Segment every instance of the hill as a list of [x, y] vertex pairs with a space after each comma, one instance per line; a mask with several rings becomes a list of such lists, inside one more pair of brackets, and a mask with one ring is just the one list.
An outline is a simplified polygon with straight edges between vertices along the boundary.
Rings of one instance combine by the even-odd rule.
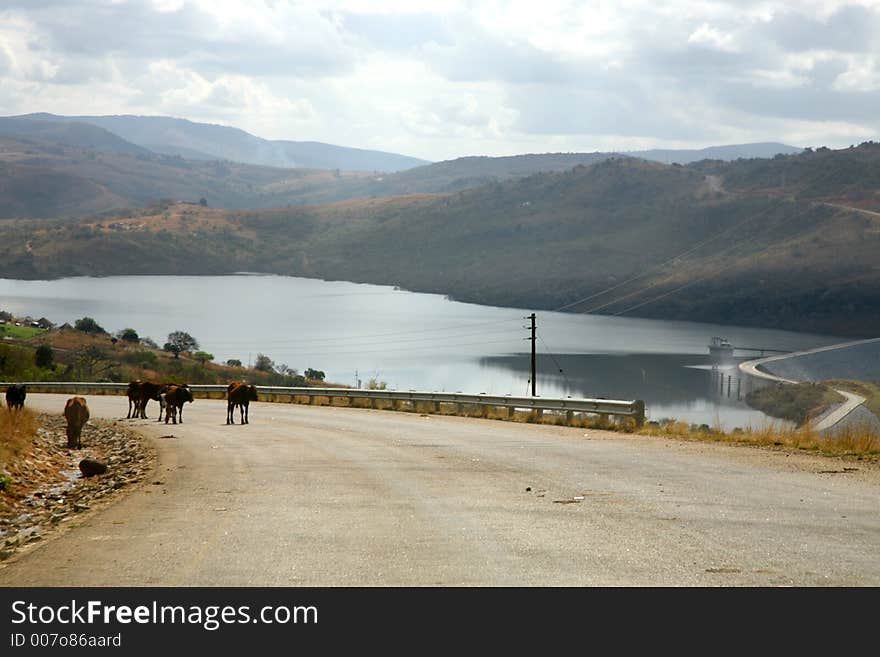
[[634, 157], [671, 164], [687, 164], [703, 160], [713, 160], [730, 161], [740, 159], [771, 158], [779, 154], [786, 155], [800, 153], [803, 149], [779, 143], [770, 142], [735, 145], [716, 146], [700, 149], [656, 149], [626, 152], [625, 154]]
[[344, 147], [310, 141], [266, 140], [237, 128], [213, 124], [200, 123], [173, 117], [120, 115], [112, 116], [60, 116], [42, 113], [10, 118], [85, 124], [99, 127], [127, 141], [159, 153], [197, 159], [216, 159], [263, 166], [277, 167], [391, 172], [426, 164], [425, 160], [387, 152]]
[[578, 165], [595, 163], [612, 156], [603, 153], [537, 154], [497, 158], [468, 157], [417, 167], [402, 172], [382, 174], [312, 168], [296, 169], [252, 165], [214, 159], [208, 154], [180, 146], [164, 149], [177, 155], [160, 154], [135, 145], [92, 125], [51, 119], [49, 114], [37, 118], [0, 119], [0, 212], [0, 218], [80, 218], [103, 212], [121, 212], [150, 205], [162, 200], [197, 201], [203, 197], [213, 206], [233, 209], [279, 207], [408, 194], [452, 192], [544, 171], [562, 171]]
[[765, 160], [703, 161], [683, 167], [629, 158], [610, 159], [564, 171], [529, 175], [446, 194], [417, 194], [264, 210], [228, 211], [183, 204], [159, 206], [122, 217], [67, 223], [0, 222], [0, 276], [29, 278], [142, 273], [208, 274], [244, 270], [394, 285], [484, 304], [729, 323], [858, 336], [875, 336], [880, 327], [880, 145], [868, 142], [854, 149], [812, 151]]

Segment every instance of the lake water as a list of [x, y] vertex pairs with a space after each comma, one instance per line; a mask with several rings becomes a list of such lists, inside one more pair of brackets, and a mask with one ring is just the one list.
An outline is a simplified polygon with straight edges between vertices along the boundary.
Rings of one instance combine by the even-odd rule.
[[[171, 331], [184, 330], [219, 362], [234, 358], [248, 364], [260, 353], [302, 372], [309, 367], [325, 371], [327, 381], [357, 386], [375, 378], [393, 389], [523, 395], [529, 394], [529, 310], [483, 306], [456, 302], [439, 295], [414, 293], [383, 286], [266, 275], [227, 276], [141, 276], [25, 281], [0, 279], [0, 309], [37, 318], [44, 316], [59, 325], [89, 315], [111, 333], [130, 326], [162, 345]], [[672, 417], [691, 423], [720, 424], [726, 428], [764, 425], [768, 419], [741, 402], [752, 381], [739, 379], [736, 366], [713, 368], [707, 346], [712, 336], [724, 336], [737, 346], [784, 350], [800, 350], [844, 341], [837, 337], [707, 324], [537, 311], [537, 395], [542, 396], [602, 397], [616, 399], [645, 399], [649, 419]], [[739, 351], [739, 357], [756, 357], [756, 353]]]

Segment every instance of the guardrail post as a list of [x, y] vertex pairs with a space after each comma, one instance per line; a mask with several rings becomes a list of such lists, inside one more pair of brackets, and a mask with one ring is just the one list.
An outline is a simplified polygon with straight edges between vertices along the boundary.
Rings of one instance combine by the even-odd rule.
[[571, 425], [574, 417], [574, 412], [570, 410], [566, 411], [566, 423], [567, 425]]
[[514, 406], [509, 406], [507, 409], [507, 417], [508, 419], [512, 419], [515, 417], [515, 413], [516, 409]]
[[489, 412], [490, 408], [488, 404], [481, 404], [481, 415], [484, 419], [489, 417]]
[[634, 404], [634, 417], [636, 424], [639, 428], [643, 426], [645, 422], [645, 404], [643, 400], [637, 400]]
[[543, 416], [543, 409], [541, 408], [538, 408], [534, 409], [535, 416], [537, 420], [541, 420]]
[[309, 395], [309, 405], [316, 405], [317, 403], [317, 396], [313, 395]]

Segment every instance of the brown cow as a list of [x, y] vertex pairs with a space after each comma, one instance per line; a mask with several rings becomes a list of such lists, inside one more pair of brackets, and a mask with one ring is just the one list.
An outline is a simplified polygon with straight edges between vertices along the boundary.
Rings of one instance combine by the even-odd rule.
[[179, 415], [179, 422], [183, 424], [182, 415], [183, 406], [185, 402], [193, 403], [193, 395], [186, 384], [180, 385], [169, 384], [164, 393], [163, 392], [166, 405], [165, 422], [167, 424], [170, 417], [173, 424], [177, 424]]
[[161, 405], [160, 396], [168, 384], [161, 383], [153, 381], [134, 381], [129, 384], [129, 390], [130, 400], [132, 392], [134, 392], [135, 402], [135, 414], [131, 417], [147, 419], [145, 410], [149, 400], [159, 401]]
[[67, 421], [67, 447], [70, 449], [79, 449], [81, 446], [81, 430], [88, 420], [90, 416], [88, 407], [85, 398], [77, 396], [67, 400], [64, 411], [64, 414]]
[[227, 387], [227, 424], [234, 424], [234, 410], [237, 405], [240, 410], [240, 424], [249, 424], [248, 419], [249, 401], [258, 401], [257, 390], [256, 386], [237, 381], [230, 383]]

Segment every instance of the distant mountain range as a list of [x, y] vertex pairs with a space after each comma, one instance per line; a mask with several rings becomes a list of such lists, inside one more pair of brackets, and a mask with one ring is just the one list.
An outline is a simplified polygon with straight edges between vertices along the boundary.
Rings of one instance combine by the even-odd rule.
[[765, 142], [736, 145], [716, 146], [699, 149], [655, 149], [640, 151], [631, 151], [623, 153], [630, 156], [670, 164], [678, 163], [682, 165], [707, 159], [712, 160], [732, 161], [738, 159], [765, 158], [771, 158], [779, 154], [785, 155], [799, 153], [805, 149], [774, 142]]
[[[0, 217], [73, 217], [150, 205], [162, 199], [196, 201], [205, 197], [212, 207], [241, 208], [267, 208], [409, 194], [448, 193], [540, 173], [565, 171], [577, 166], [587, 166], [612, 158], [642, 156], [646, 159], [670, 159], [672, 151], [646, 151], [627, 154], [601, 153], [550, 153], [497, 157], [473, 156], [433, 163], [394, 154], [306, 142], [267, 141], [237, 129], [163, 117], [108, 116], [66, 117], [48, 114], [0, 117]], [[797, 150], [780, 144], [759, 144], [674, 152], [678, 159], [710, 157], [719, 160]]]
[[157, 153], [199, 160], [226, 160], [255, 165], [292, 168], [332, 169], [387, 172], [403, 170], [429, 163], [425, 160], [387, 152], [344, 147], [310, 141], [267, 140], [236, 128], [169, 117], [121, 115], [107, 116], [62, 116], [44, 113], [37, 113], [7, 118], [26, 121], [46, 121], [54, 123], [81, 123], [99, 127], [131, 143]]
[[[227, 160], [248, 164], [277, 167], [383, 172], [403, 171], [432, 163], [426, 160], [380, 151], [351, 148], [310, 141], [266, 140], [234, 127], [194, 122], [185, 119], [157, 116], [112, 115], [100, 116], [65, 116], [46, 113], [35, 113], [20, 116], [0, 118], [0, 132], [17, 132], [13, 122], [21, 122], [21, 131], [35, 133], [39, 128], [27, 123], [41, 121], [55, 125], [84, 124], [101, 128], [131, 144], [156, 153], [196, 160]], [[604, 156], [623, 155], [662, 162], [684, 164], [705, 159], [729, 161], [741, 158], [768, 158], [778, 154], [798, 153], [803, 149], [779, 143], [768, 142], [736, 145], [716, 146], [700, 149], [658, 149], [600, 154]], [[573, 165], [595, 161], [600, 153], [557, 153], [494, 157], [468, 156], [442, 163], [477, 164], [485, 176], [487, 160], [495, 162], [500, 170], [489, 175], [525, 174], [549, 170], [540, 159], [550, 155], [559, 162], [572, 161]], [[128, 152], [133, 147], [119, 144], [120, 152]], [[46, 130], [59, 134], [58, 127]]]

